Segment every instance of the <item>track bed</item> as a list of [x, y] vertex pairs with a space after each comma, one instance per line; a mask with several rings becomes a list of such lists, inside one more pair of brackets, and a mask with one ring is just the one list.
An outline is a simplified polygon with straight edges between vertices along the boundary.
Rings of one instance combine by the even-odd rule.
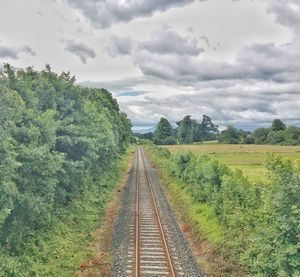
[[114, 263], [112, 269], [112, 276], [124, 277], [135, 276], [135, 277], [142, 276], [205, 276], [197, 267], [192, 254], [184, 237], [180, 231], [178, 226], [160, 187], [156, 176], [149, 164], [142, 148], [138, 147], [136, 151], [136, 156], [131, 171], [124, 197], [123, 207], [120, 213], [114, 236]]

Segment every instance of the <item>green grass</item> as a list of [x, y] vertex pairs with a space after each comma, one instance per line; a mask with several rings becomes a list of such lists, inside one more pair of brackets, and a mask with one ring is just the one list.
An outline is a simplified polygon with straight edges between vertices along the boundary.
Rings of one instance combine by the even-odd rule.
[[276, 153], [280, 154], [283, 158], [289, 159], [296, 162], [300, 162], [300, 146], [288, 146], [266, 145], [241, 145], [219, 144], [203, 144], [201, 145], [183, 145], [165, 146], [173, 153], [188, 151], [195, 153], [205, 153], [209, 154], [212, 158], [217, 160], [225, 164], [234, 169], [238, 169], [242, 170], [244, 174], [254, 181], [264, 181], [267, 176], [267, 171], [264, 165], [266, 159], [266, 155], [268, 152], [272, 153]]

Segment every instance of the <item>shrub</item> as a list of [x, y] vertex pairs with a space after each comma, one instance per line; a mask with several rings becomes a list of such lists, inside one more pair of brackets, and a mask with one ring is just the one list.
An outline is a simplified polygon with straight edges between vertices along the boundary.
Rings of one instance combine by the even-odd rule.
[[[210, 216], [216, 216], [223, 229], [226, 230], [224, 240], [222, 241], [223, 247], [229, 247], [235, 260], [242, 263], [249, 276], [288, 276], [295, 277], [300, 275], [300, 262], [299, 258], [300, 240], [300, 168], [294, 166], [290, 161], [286, 161], [275, 155], [270, 155], [267, 160], [266, 166], [269, 171], [269, 180], [267, 185], [260, 186], [251, 182], [239, 171], [234, 171], [205, 155], [196, 155], [191, 152], [172, 154], [171, 159], [159, 159], [160, 163], [168, 169], [168, 174], [179, 181], [183, 188], [189, 192], [197, 205], [197, 212], [199, 216], [203, 216], [200, 228], [205, 226], [207, 213], [203, 213], [200, 207], [205, 207]], [[156, 148], [155, 154], [165, 150]]]

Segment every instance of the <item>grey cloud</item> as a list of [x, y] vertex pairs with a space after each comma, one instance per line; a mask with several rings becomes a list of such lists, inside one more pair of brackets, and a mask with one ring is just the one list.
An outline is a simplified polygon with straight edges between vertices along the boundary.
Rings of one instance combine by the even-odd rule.
[[[182, 55], [179, 51], [176, 55], [176, 49], [170, 54], [171, 50], [157, 50], [153, 45], [157, 46], [156, 40], [152, 38], [151, 48], [147, 49], [147, 43], [150, 39], [145, 42], [136, 42], [132, 57], [133, 62], [138, 66], [144, 75], [143, 82], [135, 84], [133, 79], [129, 86], [131, 90], [141, 89], [142, 85], [154, 83], [159, 86], [172, 87], [178, 91], [183, 91], [182, 95], [170, 96], [163, 98], [163, 88], [159, 93], [159, 99], [155, 96], [155, 92], [151, 92], [144, 95], [143, 100], [125, 99], [119, 98], [120, 105], [128, 114], [133, 121], [134, 126], [145, 126], [150, 124], [155, 125], [161, 116], [167, 117], [174, 122], [187, 114], [192, 114], [196, 118], [201, 118], [201, 114], [208, 114], [220, 125], [234, 124], [245, 125], [263, 125], [278, 117], [286, 121], [300, 124], [300, 111], [296, 106], [300, 106], [300, 50], [300, 42], [295, 41], [290, 44], [278, 45], [272, 43], [254, 44], [241, 49], [238, 53], [234, 62], [221, 62], [205, 60], [200, 56]], [[121, 92], [121, 85], [128, 85], [123, 79], [118, 85]]]
[[145, 0], [122, 0], [124, 1], [116, 0], [103, 1], [95, 0], [84, 1], [80, 0], [67, 0], [67, 2], [71, 7], [80, 11], [83, 15], [89, 19], [96, 28], [106, 28], [110, 26], [115, 23], [122, 22], [128, 22], [136, 18], [143, 17], [147, 17], [152, 15], [156, 12], [160, 12], [165, 11], [173, 7], [183, 6], [193, 2], [196, 0], [151, 0], [153, 1]]
[[[129, 115], [133, 122], [134, 126], [141, 126], [149, 124], [155, 125], [161, 116], [169, 118], [173, 123], [187, 114], [191, 114], [195, 119], [201, 119], [201, 114], [207, 114], [212, 117], [215, 122], [220, 125], [237, 124], [249, 124], [251, 122], [252, 126], [261, 124], [270, 123], [274, 118], [278, 117], [287, 122], [300, 123], [300, 112], [297, 107], [300, 103], [299, 94], [289, 94], [289, 89], [285, 88], [287, 93], [269, 93], [266, 83], [265, 88], [255, 92], [249, 91], [246, 82], [244, 88], [238, 90], [233, 86], [225, 90], [212, 88], [195, 92], [187, 97], [186, 93], [179, 94], [172, 97], [158, 98], [146, 96], [143, 100], [129, 100], [121, 106]], [[269, 87], [273, 87], [270, 82]]]
[[[199, 45], [199, 40], [203, 40], [209, 46], [209, 42], [206, 36], [201, 36], [197, 39], [191, 36], [183, 36], [168, 26], [155, 31], [146, 41], [132, 41], [127, 38], [113, 37], [111, 41], [112, 45], [110, 51], [110, 56], [125, 55], [130, 55], [134, 63], [142, 72], [147, 77], [153, 77], [168, 82], [176, 82], [180, 85], [191, 86], [197, 82], [216, 80], [242, 80], [247, 79], [262, 80], [266, 79], [278, 82], [288, 82], [300, 80], [300, 41], [293, 41], [292, 43], [283, 45], [276, 45], [272, 43], [256, 44], [251, 45], [244, 48], [238, 53], [234, 62], [220, 62], [205, 60], [199, 55], [203, 50]], [[296, 1], [289, 0], [291, 3]]]
[[0, 58], [8, 58], [13, 59], [15, 60], [19, 58], [19, 55], [23, 53], [32, 55], [33, 56], [37, 54], [28, 46], [25, 46], [21, 48], [20, 48], [9, 46], [0, 45]]
[[251, 67], [251, 72], [250, 77], [261, 79], [271, 79], [278, 82], [285, 82], [300, 81], [300, 51], [299, 53], [300, 45], [299, 41], [294, 43], [283, 45], [278, 46], [274, 44], [257, 44], [246, 48], [240, 53], [239, 58], [239, 65], [245, 67]]
[[112, 36], [111, 38], [111, 42], [110, 46], [108, 50], [109, 51], [109, 55], [113, 57], [119, 56], [128, 55], [130, 54], [133, 48], [133, 42], [128, 38], [124, 37]]
[[[300, 82], [279, 83], [271, 80], [240, 79], [238, 80], [220, 79], [201, 82], [196, 82], [190, 87], [180, 83], [171, 81], [167, 83], [159, 79], [152, 79], [148, 77], [142, 77], [138, 78], [128, 78], [120, 80], [113, 80], [109, 82], [85, 82], [83, 84], [93, 87], [104, 87], [116, 93], [113, 95], [118, 99], [121, 109], [126, 112], [132, 121], [134, 126], [154, 126], [162, 116], [170, 119], [173, 123], [187, 114], [191, 114], [195, 119], [201, 119], [202, 114], [207, 114], [212, 117], [215, 122], [222, 126], [232, 124], [249, 128], [257, 126], [265, 126], [270, 124], [274, 118], [280, 118], [289, 124], [300, 124], [300, 111], [298, 107], [300, 106]], [[138, 98], [134, 97], [124, 97], [118, 92], [131, 91], [140, 91], [140, 88], [155, 82], [158, 87], [155, 91], [147, 91], [144, 96]], [[164, 88], [163, 84], [183, 92], [173, 95], [168, 95], [164, 97]]]
[[0, 46], [0, 58], [5, 58], [18, 59], [18, 52], [17, 50], [10, 47], [2, 46]]
[[96, 53], [94, 49], [85, 44], [80, 42], [76, 42], [73, 40], [69, 40], [67, 41], [64, 49], [69, 52], [72, 53], [78, 57], [82, 62], [82, 63], [86, 64], [88, 58], [94, 58], [96, 57]]
[[27, 53], [33, 56], [37, 55], [36, 54], [29, 46], [24, 46], [21, 50], [22, 52]]
[[273, 14], [275, 15], [277, 22], [291, 29], [295, 32], [296, 36], [299, 36], [300, 28], [300, 4], [299, 0], [268, 0], [268, 11]]
[[[192, 37], [193, 33], [189, 31], [189, 36], [183, 36], [170, 28], [162, 28], [145, 41], [131, 41], [126, 38], [120, 38], [114, 37], [111, 41], [113, 45], [111, 51], [112, 56], [123, 55], [128, 55], [144, 75], [139, 78], [129, 78], [117, 81], [95, 83], [89, 82], [91, 86], [97, 85], [108, 88], [114, 92], [147, 90], [146, 94], [137, 98], [133, 97], [119, 97], [120, 106], [132, 119], [134, 126], [144, 126], [155, 125], [161, 116], [166, 116], [173, 122], [188, 114], [200, 119], [202, 114], [209, 114], [217, 124], [259, 125], [270, 124], [274, 118], [280, 118], [288, 123], [300, 124], [300, 39], [294, 39], [290, 44], [280, 45], [272, 43], [264, 43], [248, 45], [238, 52], [234, 61], [230, 62], [218, 62], [205, 59], [201, 52], [200, 42], [209, 45], [204, 36], [197, 35], [198, 40]], [[296, 33], [300, 34], [300, 9], [300, 2], [296, 0], [267, 0], [269, 4], [268, 11], [274, 15], [279, 24], [289, 27]], [[145, 15], [131, 13], [130, 17], [126, 18], [128, 10], [126, 8], [124, 18], [112, 17], [104, 25], [105, 15], [98, 23], [98, 27], [106, 27], [116, 22], [129, 21], [137, 17]], [[164, 86], [183, 93], [164, 97]], [[99, 5], [98, 13], [104, 6], [118, 5], [104, 2]], [[155, 83], [156, 91], [151, 92], [146, 88]], [[116, 14], [115, 11], [109, 10], [105, 12]], [[133, 5], [133, 0], [128, 6]], [[118, 99], [118, 93], [114, 94]], [[97, 22], [97, 17], [93, 23]], [[220, 48], [219, 43], [216, 48]]]
[[246, 79], [271, 80], [279, 82], [300, 81], [300, 53], [298, 49], [300, 49], [300, 43], [295, 42], [292, 44], [288, 44], [279, 46], [272, 44], [258, 44], [247, 47], [241, 50], [237, 57], [235, 62], [224, 62], [208, 61], [198, 57], [197, 58], [185, 56], [163, 56], [146, 51], [142, 51], [135, 53], [133, 59], [145, 76], [152, 76], [167, 81], [176, 80], [178, 83], [186, 85], [193, 85], [193, 83], [214, 80], [242, 80]]
[[155, 32], [150, 39], [146, 41], [139, 44], [139, 50], [145, 50], [152, 53], [163, 54], [173, 54], [180, 55], [197, 56], [204, 51], [198, 44], [199, 41], [195, 38], [188, 37], [188, 36], [184, 37], [179, 34], [174, 30], [168, 27], [162, 29]]
[[113, 57], [133, 54], [133, 57], [143, 56], [143, 52], [149, 52], [149, 55], [155, 55], [153, 54], [162, 55], [191, 56], [197, 56], [201, 54], [204, 50], [199, 45], [199, 40], [190, 36], [183, 36], [168, 26], [165, 26], [160, 29], [155, 31], [147, 40], [141, 41], [133, 41], [129, 38], [116, 36], [112, 36], [110, 40], [110, 46], [108, 47], [108, 51], [109, 55]]
[[200, 35], [199, 39], [204, 41], [209, 48], [210, 44], [210, 43], [208, 39], [205, 35], [201, 36]]
[[244, 77], [242, 76], [247, 72], [239, 72], [239, 69], [228, 63], [206, 62], [199, 59], [183, 56], [163, 56], [143, 51], [138, 53], [134, 56], [134, 60], [141, 70], [144, 75], [157, 77], [157, 78], [168, 81], [176, 80], [179, 84], [192, 84], [193, 82], [220, 79], [227, 79]]

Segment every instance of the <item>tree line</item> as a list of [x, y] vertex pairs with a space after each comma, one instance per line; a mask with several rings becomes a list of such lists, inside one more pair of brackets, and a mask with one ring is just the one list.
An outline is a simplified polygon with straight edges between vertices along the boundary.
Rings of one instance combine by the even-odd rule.
[[119, 157], [125, 150], [131, 138], [131, 124], [125, 113], [121, 112], [117, 102], [107, 90], [81, 87], [75, 84], [75, 77], [67, 73], [55, 74], [48, 64], [43, 71], [35, 71], [32, 67], [17, 70], [6, 64], [0, 74], [0, 246], [11, 254], [18, 254], [22, 249], [23, 243], [37, 232], [47, 226], [66, 209], [71, 206], [73, 201], [88, 189], [89, 182], [84, 182], [87, 178], [96, 181], [111, 163]]
[[177, 127], [173, 128], [170, 122], [165, 118], [161, 118], [157, 125], [154, 133], [150, 132], [143, 134], [136, 134], [134, 135], [140, 139], [152, 140], [153, 142], [158, 145], [189, 144], [207, 141], [218, 141], [219, 143], [238, 144], [269, 144], [292, 145], [300, 145], [300, 128], [295, 126], [286, 126], [286, 124], [279, 119], [273, 120], [272, 125], [268, 128], [258, 128], [252, 132], [238, 129], [233, 126], [227, 126], [226, 130], [220, 131], [218, 126], [212, 122], [212, 119], [208, 116], [204, 114], [201, 122], [191, 118], [192, 116], [188, 115], [176, 123]]
[[218, 141], [222, 143], [239, 144], [237, 143], [252, 144], [268, 144], [291, 145], [300, 145], [300, 128], [295, 126], [287, 126], [284, 122], [279, 119], [275, 119], [272, 124], [269, 128], [258, 128], [252, 132], [247, 132], [243, 130], [236, 128], [232, 126], [228, 126], [226, 130], [222, 131], [218, 137]]

